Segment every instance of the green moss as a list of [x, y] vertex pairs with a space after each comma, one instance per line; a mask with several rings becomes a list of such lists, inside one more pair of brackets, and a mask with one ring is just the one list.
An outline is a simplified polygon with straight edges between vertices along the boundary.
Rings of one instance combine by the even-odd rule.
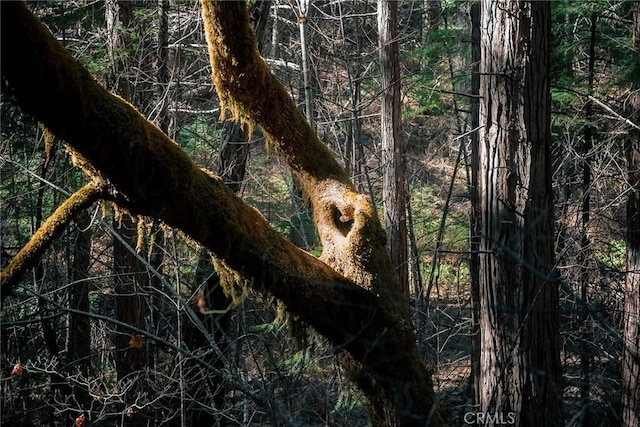
[[45, 162], [45, 166], [49, 164], [51, 157], [54, 145], [55, 139], [55, 135], [43, 124], [39, 122], [39, 126], [43, 134], [44, 140]]
[[94, 184], [89, 184], [77, 191], [62, 204], [55, 211], [36, 232], [25, 246], [13, 257], [8, 265], [4, 268], [0, 274], [0, 282], [2, 285], [2, 295], [4, 297], [25, 271], [32, 266], [42, 254], [62, 232], [68, 223], [72, 220], [82, 211], [99, 199], [104, 193], [103, 188]]
[[245, 279], [236, 271], [227, 266], [223, 261], [215, 257], [213, 259], [213, 265], [215, 270], [218, 274], [220, 279], [220, 283], [225, 293], [232, 301], [233, 306], [236, 307], [242, 305], [249, 295], [251, 290], [251, 283], [249, 280]]

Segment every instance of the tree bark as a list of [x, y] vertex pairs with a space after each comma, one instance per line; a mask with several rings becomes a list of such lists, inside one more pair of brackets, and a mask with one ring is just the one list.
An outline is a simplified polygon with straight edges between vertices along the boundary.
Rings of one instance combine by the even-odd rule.
[[157, 42], [156, 63], [155, 67], [156, 75], [156, 100], [160, 106], [157, 117], [155, 121], [159, 128], [166, 134], [168, 134], [170, 122], [170, 118], [168, 114], [168, 108], [170, 100], [169, 50], [168, 48], [169, 38], [169, 16], [170, 0], [158, 0], [158, 25]]
[[481, 367], [480, 363], [481, 345], [481, 336], [479, 320], [480, 307], [479, 274], [479, 260], [480, 234], [478, 186], [479, 156], [479, 135], [477, 130], [480, 122], [479, 113], [479, 101], [480, 81], [479, 66], [481, 58], [480, 37], [480, 7], [479, 3], [474, 3], [470, 10], [472, 30], [472, 61], [471, 94], [479, 96], [471, 100], [471, 111], [470, 126], [472, 130], [471, 139], [471, 201], [472, 205], [470, 217], [470, 268], [471, 290], [472, 320], [471, 377], [471, 388], [472, 402], [478, 405], [480, 401], [481, 379]]
[[298, 16], [298, 23], [300, 42], [302, 70], [303, 82], [304, 87], [301, 93], [304, 97], [304, 110], [305, 116], [311, 128], [315, 129], [314, 93], [311, 81], [310, 70], [309, 46], [310, 32], [308, 26], [308, 21], [311, 17], [312, 10], [310, 7], [310, 0], [301, 0], [298, 2], [298, 8], [296, 12]]
[[514, 417], [516, 426], [557, 426], [562, 419], [560, 410], [559, 309], [558, 285], [554, 266], [554, 238], [550, 151], [550, 97], [549, 74], [550, 3], [533, 1], [483, 0], [481, 4], [481, 19], [480, 108], [478, 194], [479, 248], [479, 290], [481, 342], [480, 410], [485, 413]]
[[382, 95], [381, 110], [381, 159], [383, 171], [383, 195], [384, 221], [387, 237], [387, 244], [392, 264], [399, 278], [404, 294], [409, 295], [408, 266], [408, 236], [406, 220], [406, 193], [404, 151], [402, 132], [401, 76], [400, 71], [399, 45], [397, 33], [397, 0], [378, 0], [379, 61], [380, 61]]
[[299, 176], [314, 206], [316, 224], [324, 245], [323, 262], [289, 243], [254, 209], [245, 204], [222, 184], [221, 179], [197, 167], [181, 148], [122, 99], [105, 91], [64, 49], [21, 2], [2, 3], [1, 40], [2, 78], [3, 90], [59, 137], [66, 141], [77, 162], [91, 177], [109, 184], [112, 196], [132, 213], [157, 217], [205, 246], [262, 292], [267, 292], [284, 302], [288, 310], [326, 336], [335, 346], [348, 352], [361, 368], [360, 385], [369, 400], [380, 405], [374, 407], [373, 417], [388, 424], [417, 425], [443, 425], [430, 378], [416, 347], [407, 304], [403, 302], [386, 253], [384, 234], [367, 198], [356, 193], [344, 172], [312, 131], [283, 88], [270, 73], [256, 51], [244, 2], [202, 2], [217, 88], [223, 102], [233, 107], [234, 114], [259, 122], [268, 139]]
[[[627, 256], [625, 288], [625, 302], [623, 316], [623, 327], [624, 345], [622, 361], [622, 426], [633, 427], [640, 425], [640, 132], [636, 129], [631, 129], [627, 143], [628, 177], [631, 189], [627, 203]], [[634, 6], [633, 44], [636, 59], [640, 60], [639, 48], [640, 50], [640, 1], [636, 0]], [[640, 123], [640, 96], [638, 92], [638, 84], [636, 79], [632, 88], [635, 92], [631, 100], [631, 108], [633, 112], [631, 120], [636, 123]]]

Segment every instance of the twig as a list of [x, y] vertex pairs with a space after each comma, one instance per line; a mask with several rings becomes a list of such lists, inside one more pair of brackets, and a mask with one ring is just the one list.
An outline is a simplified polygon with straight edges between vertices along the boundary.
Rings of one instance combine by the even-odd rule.
[[601, 101], [591, 95], [587, 95], [587, 99], [595, 103], [608, 112], [612, 114], [617, 118], [635, 129], [640, 131], [640, 126], [627, 118], [624, 117], [616, 112], [610, 107]]

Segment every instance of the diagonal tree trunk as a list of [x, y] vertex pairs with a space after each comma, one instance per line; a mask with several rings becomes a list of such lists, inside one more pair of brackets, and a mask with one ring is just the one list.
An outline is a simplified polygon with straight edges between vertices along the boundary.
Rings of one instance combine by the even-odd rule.
[[[238, 116], [260, 123], [270, 143], [293, 168], [314, 205], [315, 219], [324, 247], [322, 261], [295, 247], [269, 226], [264, 217], [229, 191], [219, 178], [197, 167], [182, 149], [122, 99], [108, 93], [82, 68], [28, 11], [23, 3], [2, 3], [1, 46], [3, 91], [16, 99], [23, 109], [45, 124], [55, 134], [66, 141], [80, 166], [95, 180], [109, 183], [114, 198], [133, 213], [156, 217], [199, 242], [252, 283], [254, 288], [282, 300], [288, 310], [318, 330], [357, 363], [356, 379], [370, 402], [375, 425], [444, 425], [435, 399], [431, 378], [417, 350], [408, 308], [386, 253], [384, 233], [367, 197], [355, 192], [348, 176], [310, 129], [299, 111], [257, 53], [244, 2], [202, 2], [217, 91], [221, 99]], [[2, 293], [9, 291], [2, 283]]]

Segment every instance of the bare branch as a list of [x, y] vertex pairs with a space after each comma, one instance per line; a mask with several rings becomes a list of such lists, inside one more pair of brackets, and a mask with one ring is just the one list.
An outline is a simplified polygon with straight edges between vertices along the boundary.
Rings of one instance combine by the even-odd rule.
[[628, 125], [637, 130], [640, 130], [640, 126], [627, 118], [623, 117], [618, 113], [613, 110], [613, 109], [603, 102], [594, 97], [590, 95], [587, 95], [588, 100], [593, 102], [608, 112], [612, 114], [617, 118]]

